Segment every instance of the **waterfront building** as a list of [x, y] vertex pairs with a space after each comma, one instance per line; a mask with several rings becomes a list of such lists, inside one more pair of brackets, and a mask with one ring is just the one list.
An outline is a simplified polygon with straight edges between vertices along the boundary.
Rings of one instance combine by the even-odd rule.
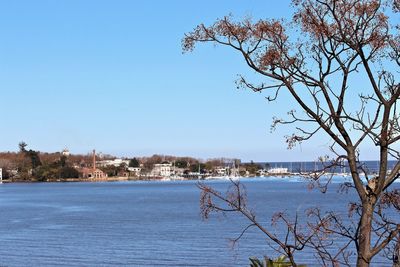
[[118, 167], [122, 165], [120, 164], [125, 164], [127, 167], [129, 164], [129, 160], [119, 159], [115, 159], [111, 160], [104, 160], [97, 162], [97, 165], [100, 166], [104, 167], [107, 166], [113, 166]]
[[217, 175], [218, 176], [227, 176], [229, 172], [229, 167], [217, 167], [215, 170], [215, 172]]
[[102, 179], [107, 177], [107, 174], [106, 174], [102, 171], [99, 169], [87, 168], [83, 168], [79, 171], [81, 171], [82, 175], [83, 178], [90, 179]]
[[92, 168], [84, 168], [81, 170], [83, 177], [83, 178], [96, 179], [102, 179], [107, 178], [107, 175], [101, 170], [96, 168], [96, 154], [94, 149], [93, 152], [93, 164]]
[[160, 164], [154, 164], [154, 166], [151, 172], [151, 175], [154, 176], [169, 177], [173, 175], [174, 173], [174, 169], [172, 163], [162, 163]]
[[289, 172], [288, 173], [288, 168], [276, 167], [278, 168], [272, 168], [268, 170], [268, 173], [273, 175], [277, 175], [288, 174]]
[[127, 171], [128, 170], [131, 174], [132, 172], [134, 176], [140, 176], [141, 170], [141, 168], [139, 167], [128, 167]]

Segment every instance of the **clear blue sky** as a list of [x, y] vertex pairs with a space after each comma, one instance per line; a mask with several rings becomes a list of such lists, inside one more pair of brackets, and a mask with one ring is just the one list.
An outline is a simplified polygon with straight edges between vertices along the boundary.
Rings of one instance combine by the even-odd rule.
[[86, 153], [95, 148], [99, 151], [120, 156], [143, 156], [155, 153], [206, 158], [225, 156], [260, 161], [313, 160], [328, 148], [326, 140], [319, 139], [290, 151], [286, 150], [283, 135], [291, 133], [291, 128], [281, 128], [273, 133], [269, 131], [272, 116], [285, 113], [290, 107], [290, 103], [269, 104], [261, 95], [243, 90], [237, 90], [234, 82], [236, 74], [245, 72], [246, 68], [240, 58], [230, 50], [207, 45], [201, 46], [192, 53], [182, 55], [181, 40], [184, 34], [202, 22], [208, 24], [230, 13], [239, 19], [245, 16], [262, 17], [289, 17], [289, 1], [242, 0], [172, 1], [109, 1], [92, 0], [22, 1], [0, 1], [0, 58], [1, 122], [0, 151], [15, 151], [19, 142], [23, 140], [33, 149], [44, 151], [59, 151], [66, 147], [73, 153]]

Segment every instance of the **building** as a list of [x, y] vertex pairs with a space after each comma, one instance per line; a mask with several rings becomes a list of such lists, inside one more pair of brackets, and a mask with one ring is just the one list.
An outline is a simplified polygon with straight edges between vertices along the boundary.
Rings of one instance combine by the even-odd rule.
[[215, 170], [216, 175], [219, 176], [227, 176], [229, 172], [229, 167], [217, 167]]
[[141, 170], [141, 168], [139, 167], [128, 167], [128, 170], [131, 174], [132, 172], [134, 176], [140, 176]]
[[82, 168], [81, 170], [82, 176], [83, 178], [90, 179], [102, 179], [107, 178], [107, 174], [106, 174], [102, 171], [100, 169], [86, 168]]
[[289, 172], [288, 173], [288, 168], [272, 168], [268, 170], [269, 175], [270, 174], [277, 175], [288, 174]]
[[92, 168], [84, 168], [81, 170], [83, 177], [83, 178], [94, 179], [103, 179], [107, 178], [107, 175], [101, 170], [96, 168], [96, 154], [94, 149], [93, 152], [93, 164]]
[[107, 166], [113, 166], [118, 167], [122, 165], [120, 164], [125, 164], [127, 167], [129, 164], [129, 160], [119, 159], [115, 159], [111, 160], [104, 160], [97, 162], [97, 165], [100, 166], [104, 167]]
[[67, 149], [69, 148], [65, 148], [61, 153], [62, 155], [68, 157], [70, 154], [69, 150]]
[[172, 163], [163, 163], [159, 164], [154, 164], [154, 166], [151, 172], [152, 177], [153, 176], [169, 177], [173, 175], [174, 175], [174, 169], [172, 165]]

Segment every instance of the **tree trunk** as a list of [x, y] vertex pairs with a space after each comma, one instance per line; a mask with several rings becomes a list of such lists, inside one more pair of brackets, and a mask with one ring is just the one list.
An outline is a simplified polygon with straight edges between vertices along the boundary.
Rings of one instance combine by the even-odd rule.
[[357, 262], [357, 267], [367, 267], [370, 265], [371, 255], [370, 257], [371, 241], [372, 220], [373, 212], [373, 205], [368, 197], [364, 204], [363, 202], [363, 207], [360, 224], [359, 237], [359, 245], [357, 253], [358, 253]]
[[398, 241], [394, 249], [393, 256], [393, 267], [400, 267], [400, 241]]

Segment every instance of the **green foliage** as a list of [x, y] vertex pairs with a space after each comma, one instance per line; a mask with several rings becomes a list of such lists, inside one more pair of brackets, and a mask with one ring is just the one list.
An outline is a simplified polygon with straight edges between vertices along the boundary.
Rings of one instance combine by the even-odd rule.
[[2, 173], [2, 177], [3, 179], [7, 179], [11, 178], [11, 172], [10, 174], [9, 170], [5, 169], [3, 169]]
[[59, 162], [60, 166], [62, 167], [66, 167], [67, 165], [67, 156], [63, 155], [61, 155]]
[[64, 166], [66, 167], [62, 167], [59, 171], [59, 178], [79, 178], [79, 171], [72, 167]]
[[[250, 258], [250, 267], [291, 267], [292, 265], [285, 255], [282, 255], [275, 259], [274, 260], [267, 257], [263, 257], [265, 258], [262, 260], [259, 259], [254, 257]], [[297, 265], [297, 266], [302, 267], [306, 267], [306, 265], [302, 264], [301, 265]]]
[[[204, 171], [202, 170], [206, 169], [206, 165], [202, 163], [198, 163], [196, 164], [189, 165], [191, 166], [189, 168], [191, 172], [198, 172], [199, 170], [199, 166], [200, 168], [200, 172], [203, 173]], [[200, 166], [198, 165], [200, 164]]]
[[39, 181], [50, 181], [52, 180], [62, 178], [60, 179], [71, 178], [79, 178], [80, 174], [79, 173], [75, 168], [67, 166], [63, 167], [58, 166], [56, 165], [58, 164], [55, 163], [51, 164], [46, 164], [39, 167], [34, 170], [33, 176]]
[[25, 151], [25, 157], [29, 158], [31, 162], [31, 165], [32, 169], [38, 168], [37, 167], [42, 165], [39, 155], [39, 153], [38, 151], [30, 150], [29, 151]]
[[249, 257], [250, 263], [250, 267], [264, 267], [268, 265], [266, 265], [267, 263], [267, 259], [265, 259], [265, 263], [266, 263], [265, 265], [263, 260], [262, 262], [261, 260], [257, 258], [251, 257], [250, 259]]
[[239, 170], [239, 175], [242, 177], [246, 176], [247, 172], [246, 174], [246, 170], [242, 169]]
[[20, 152], [24, 152], [27, 150], [25, 149], [27, 145], [24, 141], [22, 141], [18, 144], [20, 151]]
[[260, 168], [261, 170], [260, 166], [252, 161], [249, 163], [241, 165], [248, 171], [250, 175], [256, 175], [257, 172]]
[[42, 165], [42, 163], [39, 156], [39, 152], [38, 151], [30, 150], [26, 150], [27, 144], [24, 142], [20, 142], [19, 145], [20, 152], [19, 152], [18, 173], [18, 178], [21, 180], [28, 180], [35, 173], [35, 169]]
[[189, 164], [186, 160], [180, 159], [181, 160], [176, 160], [175, 165], [177, 168], [186, 168], [190, 165]]
[[18, 178], [21, 180], [31, 180], [32, 178], [38, 181], [50, 181], [55, 179], [64, 178], [79, 178], [79, 172], [74, 168], [68, 166], [68, 158], [62, 154], [59, 159], [50, 162], [46, 161], [42, 164], [39, 154], [39, 151], [30, 150], [26, 150], [27, 143], [21, 142], [19, 145], [20, 149], [20, 153], [19, 153], [22, 157], [18, 167], [19, 173]]
[[59, 172], [57, 167], [56, 167], [52, 164], [45, 164], [35, 169], [32, 174], [38, 181], [46, 181], [51, 180], [58, 177]]
[[134, 158], [130, 160], [129, 163], [129, 167], [138, 167], [140, 166], [140, 162], [135, 158]]
[[31, 149], [29, 151], [27, 150], [26, 149], [27, 144], [25, 142], [21, 142], [19, 143], [20, 153], [21, 153], [25, 156], [24, 157], [29, 159], [31, 164], [31, 168], [34, 169], [39, 166], [42, 165], [39, 155], [39, 151], [35, 151]]

